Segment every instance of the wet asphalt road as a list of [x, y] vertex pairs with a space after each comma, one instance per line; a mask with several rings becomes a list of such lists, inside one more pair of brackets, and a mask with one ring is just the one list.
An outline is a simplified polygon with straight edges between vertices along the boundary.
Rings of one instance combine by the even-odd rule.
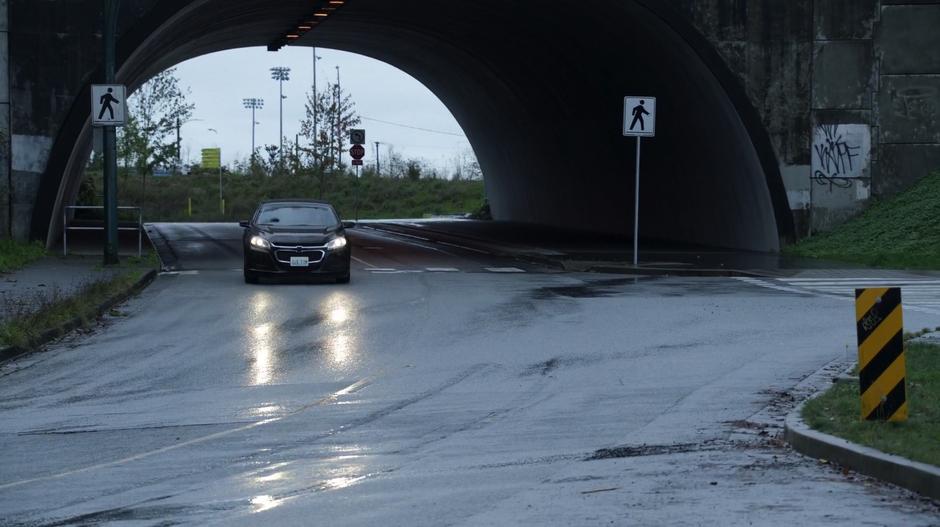
[[[93, 335], [80, 336], [0, 367], [0, 525], [712, 525], [717, 524], [938, 525], [938, 508], [894, 488], [845, 474], [792, 453], [773, 438], [794, 396], [828, 380], [845, 363], [854, 338], [852, 305], [842, 299], [725, 278], [627, 278], [619, 276], [566, 274], [468, 250], [358, 228], [351, 234], [355, 258], [351, 284], [244, 284], [240, 271], [240, 230], [233, 225], [154, 225], [173, 268]], [[909, 327], [940, 326], [940, 315], [923, 311], [906, 314]], [[597, 449], [628, 447], [597, 457]]]

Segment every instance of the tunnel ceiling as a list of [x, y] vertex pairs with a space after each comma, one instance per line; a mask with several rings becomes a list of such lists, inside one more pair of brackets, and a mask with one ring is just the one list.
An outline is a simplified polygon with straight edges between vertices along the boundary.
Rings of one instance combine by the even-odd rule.
[[[326, 47], [367, 55], [395, 66], [421, 81], [443, 101], [468, 135], [484, 172], [488, 198], [496, 218], [616, 233], [632, 233], [634, 140], [620, 137], [624, 95], [657, 95], [659, 108], [658, 137], [643, 142], [641, 237], [732, 248], [777, 251], [780, 239], [792, 237], [792, 224], [777, 163], [756, 114], [712, 48], [676, 13], [654, 0], [591, 0], [575, 3], [486, 0], [410, 1], [350, 0], [318, 26], [291, 44]], [[185, 60], [222, 49], [273, 45], [324, 2], [251, 0], [161, 1], [121, 39], [119, 54], [124, 60], [117, 79], [134, 88], [154, 74]], [[89, 147], [89, 127], [85, 119], [75, 130], [70, 165], [58, 191], [57, 207], [75, 197], [81, 170], [79, 161]]]

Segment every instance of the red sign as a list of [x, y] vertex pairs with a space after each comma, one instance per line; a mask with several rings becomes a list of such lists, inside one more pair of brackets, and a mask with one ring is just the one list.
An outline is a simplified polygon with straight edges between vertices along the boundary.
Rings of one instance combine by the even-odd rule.
[[354, 160], [360, 160], [364, 157], [366, 152], [364, 146], [357, 144], [353, 145], [349, 152], [351, 156]]

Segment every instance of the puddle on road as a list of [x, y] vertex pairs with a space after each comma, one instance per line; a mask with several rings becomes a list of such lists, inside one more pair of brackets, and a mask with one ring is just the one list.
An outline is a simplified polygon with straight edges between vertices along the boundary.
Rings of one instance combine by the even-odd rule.
[[604, 298], [642, 294], [653, 296], [677, 298], [692, 296], [741, 295], [740, 283], [725, 279], [657, 276], [640, 276], [636, 277], [598, 280], [587, 280], [578, 285], [548, 286], [530, 290], [529, 297], [534, 300], [550, 300], [562, 298], [577, 299]]
[[533, 299], [540, 300], [544, 300], [559, 297], [574, 298], [578, 299], [587, 298], [603, 298], [617, 296], [625, 294], [625, 291], [613, 288], [629, 285], [633, 285], [637, 284], [641, 281], [648, 281], [652, 278], [641, 277], [643, 278], [612, 279], [608, 280], [589, 281], [581, 285], [563, 286], [551, 286], [538, 288], [531, 291], [530, 295]]

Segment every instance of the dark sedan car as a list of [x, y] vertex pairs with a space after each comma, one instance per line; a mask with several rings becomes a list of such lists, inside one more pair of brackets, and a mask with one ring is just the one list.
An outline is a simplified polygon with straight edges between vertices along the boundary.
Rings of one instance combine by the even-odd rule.
[[250, 221], [239, 222], [245, 229], [243, 238], [244, 254], [244, 278], [246, 283], [257, 283], [260, 275], [289, 277], [320, 276], [333, 278], [339, 283], [349, 283], [351, 252], [344, 230], [353, 226], [352, 222], [341, 222], [335, 210], [329, 203], [310, 200], [279, 200], [262, 202]]

